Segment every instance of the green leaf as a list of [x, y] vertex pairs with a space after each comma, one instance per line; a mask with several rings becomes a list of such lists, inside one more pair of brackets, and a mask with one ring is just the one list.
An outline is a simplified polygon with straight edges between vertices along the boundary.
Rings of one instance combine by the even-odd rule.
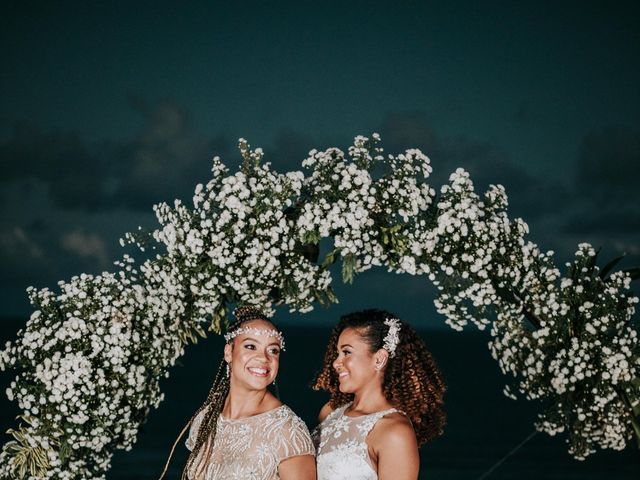
[[631, 423], [634, 430], [634, 432], [638, 449], [640, 449], [640, 422], [638, 421], [638, 417], [631, 417]]
[[390, 227], [381, 227], [380, 229], [382, 238], [382, 242], [385, 246], [390, 243], [394, 246], [398, 240], [395, 238], [397, 232], [401, 230], [402, 226], [403, 225], [397, 224]]
[[335, 263], [341, 250], [340, 248], [335, 248], [329, 252], [325, 257], [324, 261], [322, 263], [321, 267], [324, 269], [328, 268], [331, 265]]
[[216, 309], [212, 317], [211, 323], [209, 327], [209, 331], [212, 331], [218, 334], [222, 333], [221, 326], [222, 322], [226, 316], [226, 301], [222, 301], [220, 306]]
[[66, 463], [67, 458], [69, 457], [71, 453], [71, 449], [67, 443], [63, 441], [60, 446], [59, 452], [60, 460], [63, 464]]
[[[634, 414], [637, 419], [640, 419], [640, 397], [636, 394], [635, 399], [630, 395], [627, 391], [627, 396], [630, 397], [629, 400]], [[635, 387], [636, 391], [640, 392], [640, 376], [630, 382], [633, 387]], [[634, 401], [635, 400], [635, 407], [634, 405]]]
[[624, 254], [615, 258], [606, 264], [602, 269], [599, 274], [600, 278], [604, 280], [612, 269], [618, 264], [620, 260], [624, 258], [626, 254]]
[[315, 231], [310, 231], [306, 232], [303, 236], [303, 243], [305, 244], [309, 243], [316, 244], [320, 242], [320, 237], [319, 232]]
[[[18, 431], [11, 429], [7, 431], [18, 441], [7, 443], [7, 451], [12, 452], [14, 459], [14, 464], [17, 468], [18, 478], [24, 478], [29, 472], [29, 476], [39, 478], [45, 476], [49, 467], [49, 462], [45, 451], [41, 445], [32, 446], [29, 442], [21, 425]], [[25, 419], [29, 423], [29, 418], [20, 416]]]
[[352, 283], [355, 274], [356, 258], [354, 254], [349, 254], [343, 258], [342, 272], [343, 282], [346, 283]]
[[640, 267], [637, 267], [628, 269], [621, 270], [626, 273], [630, 275], [631, 280], [636, 280], [640, 278]]

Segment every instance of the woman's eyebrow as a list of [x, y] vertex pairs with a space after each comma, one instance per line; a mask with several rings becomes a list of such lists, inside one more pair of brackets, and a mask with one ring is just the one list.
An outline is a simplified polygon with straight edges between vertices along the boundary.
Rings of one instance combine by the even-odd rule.
[[[254, 338], [250, 337], [247, 337], [243, 339], [242, 342], [251, 341], [259, 344], [260, 342], [260, 341]], [[274, 340], [268, 344], [268, 346], [275, 345], [279, 347], [280, 347], [280, 343], [278, 341]]]
[[343, 344], [338, 347], [340, 348], [349, 347], [353, 348], [353, 346], [349, 344]]

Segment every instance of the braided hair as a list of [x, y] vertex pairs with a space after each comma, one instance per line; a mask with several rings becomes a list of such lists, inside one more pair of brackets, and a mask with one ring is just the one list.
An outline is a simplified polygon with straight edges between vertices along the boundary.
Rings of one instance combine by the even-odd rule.
[[[212, 385], [205, 401], [197, 410], [191, 418], [174, 444], [174, 448], [186, 430], [191, 426], [198, 415], [204, 411], [200, 427], [197, 433], [195, 444], [189, 455], [181, 475], [181, 480], [188, 479], [188, 473], [197, 462], [196, 471], [196, 476], [200, 475], [208, 462], [211, 452], [211, 447], [198, 463], [197, 459], [200, 451], [208, 445], [213, 448], [215, 441], [217, 422], [223, 408], [230, 389], [230, 380], [226, 371], [228, 367], [223, 357], [220, 363]], [[227, 327], [227, 334], [231, 334], [240, 328], [244, 323], [255, 320], [263, 320], [276, 327], [273, 321], [257, 308], [252, 306], [243, 306], [235, 309], [233, 313], [236, 320]], [[172, 450], [160, 480], [164, 477], [171, 458]], [[231, 343], [234, 339], [228, 339], [227, 344]]]
[[[443, 434], [446, 417], [443, 408], [443, 398], [446, 388], [440, 371], [422, 339], [409, 325], [399, 319], [399, 341], [395, 349], [395, 355], [389, 355], [384, 374], [382, 389], [386, 399], [395, 407], [404, 412], [412, 422], [419, 446]], [[325, 355], [323, 367], [317, 376], [313, 385], [314, 390], [324, 390], [330, 393], [329, 405], [334, 409], [353, 400], [354, 394], [340, 392], [338, 376], [332, 364], [336, 357], [338, 339], [341, 333], [348, 328], [354, 329], [369, 346], [372, 354], [384, 347], [384, 340], [389, 332], [390, 326], [384, 323], [387, 319], [398, 318], [385, 310], [368, 309], [343, 316], [331, 334]]]

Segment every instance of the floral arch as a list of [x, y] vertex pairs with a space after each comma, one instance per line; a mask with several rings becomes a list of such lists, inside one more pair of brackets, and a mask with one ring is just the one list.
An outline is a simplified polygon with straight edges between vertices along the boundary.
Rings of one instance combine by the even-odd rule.
[[[240, 140], [241, 166], [233, 175], [217, 156], [213, 160], [211, 180], [196, 187], [191, 208], [180, 202], [154, 206], [160, 226], [150, 233], [127, 234], [121, 244], [136, 244], [146, 257], [139, 265], [129, 254], [116, 263], [117, 271], [94, 276], [84, 274], [59, 283], [59, 291], [28, 289], [35, 311], [16, 340], [0, 351], [0, 368], [18, 371], [6, 393], [22, 410], [20, 422], [0, 454], [0, 478], [104, 479], [115, 449], [131, 449], [145, 416], [163, 400], [158, 380], [166, 375], [187, 346], [209, 330], [219, 333], [230, 304], [255, 303], [270, 312], [277, 303], [301, 312], [335, 301], [329, 265], [339, 261], [345, 282], [352, 282], [356, 274], [375, 266], [410, 275], [423, 275], [440, 290], [434, 304], [450, 326], [458, 331], [470, 324], [491, 330], [490, 352], [504, 373], [513, 376], [504, 393], [542, 402], [537, 429], [552, 434], [566, 432], [569, 452], [579, 460], [601, 448], [621, 449], [634, 438], [640, 442], [640, 348], [633, 318], [637, 301], [629, 285], [640, 273], [637, 269], [613, 272], [619, 258], [600, 268], [596, 265], [598, 254], [589, 244], [580, 244], [573, 260], [562, 273], [554, 262], [553, 252], [543, 252], [526, 238], [529, 229], [522, 219], [509, 220], [505, 188], [493, 185], [481, 196], [475, 193], [469, 174], [458, 168], [438, 193], [428, 182], [432, 169], [428, 157], [415, 148], [398, 155], [384, 155], [377, 133], [370, 138], [358, 136], [346, 154], [337, 148], [311, 152], [302, 163], [307, 172], [276, 173], [263, 159], [263, 152]], [[333, 247], [320, 259], [319, 244], [329, 238]]]

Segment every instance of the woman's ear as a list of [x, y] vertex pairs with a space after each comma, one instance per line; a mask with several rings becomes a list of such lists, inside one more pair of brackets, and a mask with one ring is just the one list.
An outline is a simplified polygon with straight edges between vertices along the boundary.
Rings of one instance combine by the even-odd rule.
[[232, 358], [233, 346], [233, 339], [232, 342], [225, 345], [224, 350], [224, 359], [228, 364], [231, 363]]
[[380, 349], [374, 354], [375, 362], [375, 369], [378, 370], [382, 370], [386, 364], [387, 363], [389, 354], [388, 353], [385, 349]]

